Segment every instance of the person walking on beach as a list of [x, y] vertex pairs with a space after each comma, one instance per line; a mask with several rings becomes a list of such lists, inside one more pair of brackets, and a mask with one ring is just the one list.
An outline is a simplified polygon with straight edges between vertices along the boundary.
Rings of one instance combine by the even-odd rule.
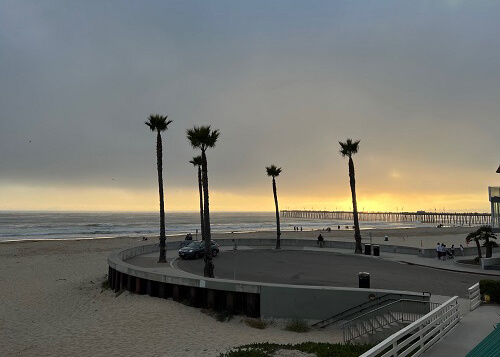
[[317, 239], [317, 243], [318, 243], [320, 248], [323, 248], [324, 244], [324, 239], [322, 235], [320, 233]]

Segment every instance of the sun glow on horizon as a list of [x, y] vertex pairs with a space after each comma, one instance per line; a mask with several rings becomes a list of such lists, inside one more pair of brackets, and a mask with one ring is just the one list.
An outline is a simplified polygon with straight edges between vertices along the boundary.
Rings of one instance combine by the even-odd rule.
[[[153, 212], [158, 210], [158, 190], [140, 190], [108, 188], [82, 187], [76, 189], [69, 187], [30, 187], [18, 185], [10, 185], [0, 188], [0, 195], [3, 199], [0, 203], [0, 210], [15, 210], [32, 211], [36, 210], [59, 211], [124, 211]], [[489, 212], [489, 202], [486, 194], [481, 192], [474, 194], [439, 195], [435, 194], [415, 194], [399, 195], [387, 193], [383, 194], [357, 194], [358, 211], [405, 211], [410, 212], [420, 210], [443, 212]], [[212, 212], [272, 212], [275, 208], [272, 194], [259, 194], [240, 193], [210, 190], [210, 207]], [[352, 211], [352, 205], [350, 192], [342, 196], [329, 197], [318, 195], [298, 195], [278, 194], [280, 210], [301, 210]], [[170, 189], [165, 189], [165, 211], [170, 212], [197, 212], [199, 208], [198, 189]]]

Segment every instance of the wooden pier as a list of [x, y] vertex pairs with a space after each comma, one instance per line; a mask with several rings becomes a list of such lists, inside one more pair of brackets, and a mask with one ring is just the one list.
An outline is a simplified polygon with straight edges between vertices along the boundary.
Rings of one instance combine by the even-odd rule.
[[[399, 222], [417, 222], [429, 224], [458, 225], [469, 225], [474, 226], [491, 224], [491, 213], [445, 213], [418, 211], [416, 212], [358, 212], [359, 221]], [[281, 210], [281, 216], [285, 218], [312, 219], [339, 220], [353, 220], [353, 211], [322, 211], [290, 210]]]

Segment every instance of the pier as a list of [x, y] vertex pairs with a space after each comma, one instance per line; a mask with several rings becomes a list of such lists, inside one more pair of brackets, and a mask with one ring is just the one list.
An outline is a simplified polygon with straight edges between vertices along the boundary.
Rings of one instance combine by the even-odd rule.
[[[469, 225], [474, 226], [491, 224], [491, 213], [453, 213], [417, 211], [418, 212], [358, 212], [359, 221], [397, 222], [417, 222], [429, 224], [458, 225]], [[341, 220], [353, 220], [353, 211], [331, 211], [281, 210], [281, 217], [287, 218], [310, 219]]]

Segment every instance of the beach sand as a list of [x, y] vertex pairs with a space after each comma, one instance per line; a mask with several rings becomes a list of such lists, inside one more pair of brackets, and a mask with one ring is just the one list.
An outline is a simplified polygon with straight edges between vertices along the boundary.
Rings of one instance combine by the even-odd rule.
[[[107, 256], [110, 252], [144, 244], [137, 237], [93, 240], [20, 242], [0, 243], [0, 356], [216, 356], [234, 346], [257, 342], [296, 343], [304, 341], [329, 342], [341, 342], [341, 336], [336, 330], [316, 331], [300, 334], [283, 330], [283, 321], [262, 330], [254, 329], [246, 325], [243, 317], [236, 316], [228, 322], [220, 322], [196, 309], [174, 301], [133, 294], [126, 291], [121, 294], [116, 294], [110, 290], [103, 290], [101, 286], [107, 272]], [[438, 241], [448, 245], [464, 243], [465, 236], [475, 228], [421, 228], [405, 230], [372, 230], [373, 243], [383, 243], [384, 236], [388, 235], [390, 244], [413, 246], [419, 247], [422, 240], [425, 248], [434, 247]], [[252, 237], [275, 237], [275, 231], [226, 235], [214, 234], [214, 239], [231, 236], [241, 239]], [[352, 241], [352, 231], [322, 232], [327, 240], [341, 240]], [[300, 232], [284, 232], [282, 238], [297, 238], [316, 239], [318, 231]], [[367, 231], [363, 231], [364, 241], [368, 240]]]

